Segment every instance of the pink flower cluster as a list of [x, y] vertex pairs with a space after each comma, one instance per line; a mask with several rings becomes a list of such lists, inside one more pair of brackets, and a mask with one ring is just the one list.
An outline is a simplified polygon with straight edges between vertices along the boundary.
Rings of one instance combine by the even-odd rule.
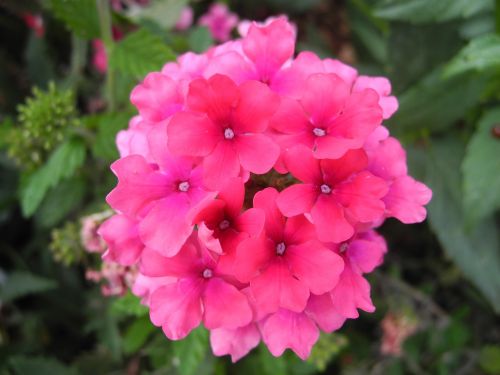
[[295, 30], [283, 17], [264, 25], [252, 24], [244, 38], [209, 49], [205, 54], [185, 53], [174, 63], [167, 63], [161, 72], [150, 73], [131, 93], [131, 100], [140, 112], [116, 138], [121, 157], [111, 167], [119, 182], [106, 199], [116, 213], [99, 228], [108, 248], [104, 257], [125, 266], [138, 264], [139, 272], [133, 290], [150, 309], [151, 320], [172, 340], [182, 339], [201, 323], [209, 330], [213, 352], [217, 355], [231, 354], [233, 362], [244, 356], [262, 340], [273, 355], [280, 356], [288, 347], [303, 359], [307, 358], [321, 331], [331, 332], [340, 328], [347, 319], [357, 318], [360, 310], [371, 312], [375, 309], [370, 298], [370, 285], [363, 276], [381, 264], [386, 248], [385, 240], [373, 230], [391, 216], [405, 223], [421, 222], [426, 216], [425, 204], [431, 199], [431, 190], [408, 175], [404, 149], [382, 124], [398, 107], [387, 78], [360, 76], [355, 69], [334, 59], [321, 59], [311, 52], [302, 52], [294, 59]]

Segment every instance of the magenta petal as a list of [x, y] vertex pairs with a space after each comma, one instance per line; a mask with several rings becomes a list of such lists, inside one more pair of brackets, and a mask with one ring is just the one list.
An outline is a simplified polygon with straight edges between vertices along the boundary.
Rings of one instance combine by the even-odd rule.
[[198, 226], [197, 232], [199, 241], [210, 250], [218, 254], [223, 254], [224, 252], [221, 246], [219, 239], [214, 237], [214, 231], [209, 229], [206, 225], [205, 222], [201, 222]]
[[206, 115], [202, 114], [186, 112], [179, 112], [173, 116], [167, 128], [168, 142], [168, 147], [171, 152], [177, 155], [196, 156], [206, 156], [214, 149], [218, 141], [222, 139], [222, 130], [210, 120]]
[[231, 142], [222, 141], [217, 144], [213, 152], [213, 153], [206, 157], [203, 162], [203, 179], [205, 184], [209, 189], [218, 190], [224, 186], [230, 178], [237, 177], [240, 171], [240, 165], [237, 154], [235, 151]]
[[123, 215], [115, 215], [110, 218], [100, 225], [98, 232], [105, 241], [108, 246], [108, 250], [104, 256], [108, 259], [123, 265], [131, 265], [136, 263], [144, 248], [144, 246], [140, 240], [139, 237], [137, 222]]
[[270, 264], [268, 268], [259, 276], [250, 281], [250, 286], [252, 293], [256, 300], [257, 308], [260, 312], [266, 312], [271, 313], [277, 311], [280, 307], [288, 309], [292, 311], [299, 312], [303, 311], [306, 305], [310, 293], [308, 288], [301, 282], [293, 277], [284, 261], [278, 260]]
[[178, 340], [185, 337], [195, 328], [200, 324], [202, 316], [202, 308], [200, 299], [202, 282], [194, 279], [182, 279], [177, 282], [162, 287], [156, 290], [151, 296], [150, 313], [151, 321], [157, 326], [162, 326], [164, 333], [169, 339]]
[[354, 229], [344, 216], [344, 209], [336, 202], [332, 196], [328, 196], [321, 194], [311, 211], [311, 215], [316, 228], [319, 239], [324, 242], [333, 242], [338, 243], [349, 239], [354, 233]]
[[221, 328], [210, 330], [210, 341], [213, 353], [217, 356], [222, 356], [227, 354], [231, 355], [232, 362], [234, 363], [249, 353], [252, 349], [256, 347], [260, 341], [260, 333], [255, 323], [252, 323], [246, 326], [234, 329], [229, 329]]
[[264, 223], [266, 219], [264, 212], [260, 209], [256, 208], [250, 208], [242, 213], [237, 219], [235, 225], [238, 231], [246, 233], [251, 236], [256, 236], [260, 234], [264, 228]]
[[159, 277], [170, 276], [179, 278], [180, 277], [187, 277], [196, 274], [197, 270], [198, 254], [196, 247], [191, 241], [188, 241], [177, 255], [168, 258], [161, 255], [156, 251], [149, 249], [144, 249], [144, 255], [141, 259], [140, 266], [140, 270], [145, 276], [154, 277]]
[[322, 176], [320, 166], [320, 162], [313, 157], [310, 149], [303, 145], [296, 146], [286, 151], [284, 157], [286, 166], [293, 176], [303, 182], [308, 183], [320, 184], [322, 181]]
[[283, 98], [277, 111], [270, 120], [269, 126], [274, 129], [286, 134], [295, 134], [306, 130], [310, 130], [309, 122], [303, 110], [298, 101], [287, 98]]
[[239, 156], [239, 160], [243, 168], [253, 173], [261, 174], [266, 173], [271, 169], [277, 160], [280, 154], [280, 148], [271, 138], [263, 134], [246, 134], [237, 136], [235, 146]]
[[314, 225], [303, 215], [300, 215], [289, 218], [286, 222], [284, 235], [286, 239], [287, 244], [291, 245], [304, 243], [316, 238], [316, 233]]
[[252, 319], [252, 312], [246, 296], [232, 285], [219, 278], [212, 278], [207, 283], [202, 296], [204, 308], [204, 324], [208, 329], [221, 328], [226, 328], [233, 329], [244, 326], [250, 323]]
[[235, 218], [239, 215], [242, 209], [244, 199], [245, 191], [245, 187], [243, 182], [241, 178], [236, 177], [228, 180], [227, 182], [219, 193], [217, 198], [225, 202], [225, 211], [230, 217]]
[[275, 203], [279, 195], [276, 189], [272, 188], [267, 188], [256, 193], [253, 200], [254, 207], [258, 208], [265, 213], [265, 223], [266, 233], [268, 237], [272, 238], [275, 242], [279, 242], [283, 241], [283, 232], [285, 224], [285, 219]]
[[141, 238], [146, 246], [157, 251], [161, 254], [168, 257], [177, 254], [188, 238], [193, 230], [193, 225], [187, 222], [185, 217], [189, 209], [189, 204], [187, 195], [182, 193], [177, 193], [158, 202], [151, 210], [142, 221], [139, 228]]
[[316, 186], [309, 184], [298, 184], [290, 186], [281, 192], [277, 198], [276, 202], [280, 210], [285, 216], [290, 217], [301, 214], [310, 212], [319, 194]]
[[265, 320], [261, 327], [263, 340], [273, 355], [277, 357], [282, 355], [284, 351], [288, 348], [294, 351], [302, 360], [306, 360], [309, 356], [313, 346], [319, 338], [319, 331], [315, 324], [303, 313], [295, 313], [281, 308], [279, 311]]
[[357, 234], [351, 242], [350, 242], [346, 251], [352, 267], [358, 269], [363, 273], [368, 273], [373, 271], [378, 266], [382, 264], [384, 255], [387, 251], [387, 245], [384, 238], [373, 230], [366, 232]]
[[326, 293], [321, 295], [311, 295], [305, 312], [309, 317], [315, 321], [319, 328], [328, 333], [330, 333], [337, 330], [345, 323], [346, 317], [338, 313], [335, 309], [330, 293]]
[[286, 259], [294, 276], [295, 276], [310, 289], [311, 293], [320, 294], [330, 291], [337, 283], [340, 275], [344, 267], [344, 263], [341, 257], [336, 254], [332, 251], [322, 246], [318, 241], [312, 240], [302, 244], [288, 247], [285, 254]]
[[261, 268], [267, 264], [274, 255], [274, 242], [260, 235], [259, 237], [249, 238], [242, 241], [237, 248], [236, 259], [234, 265], [234, 273], [237, 279], [242, 282], [247, 282], [257, 275]]

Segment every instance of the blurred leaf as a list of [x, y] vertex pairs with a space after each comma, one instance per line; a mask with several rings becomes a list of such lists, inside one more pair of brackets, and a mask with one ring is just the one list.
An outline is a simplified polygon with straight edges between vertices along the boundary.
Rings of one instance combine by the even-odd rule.
[[464, 181], [464, 204], [466, 216], [466, 221], [473, 223], [482, 218], [490, 214], [500, 207], [500, 140], [492, 134], [492, 130], [493, 126], [498, 126], [500, 122], [500, 107], [486, 112], [479, 122], [478, 128], [467, 146], [465, 157], [462, 166]]
[[152, 332], [156, 331], [158, 329], [151, 322], [148, 316], [144, 316], [136, 320], [130, 325], [125, 333], [123, 340], [123, 349], [126, 354], [130, 354], [135, 352], [141, 348], [144, 344]]
[[494, 217], [483, 220], [471, 233], [464, 232], [464, 213], [461, 205], [462, 201], [460, 167], [464, 151], [462, 145], [448, 137], [448, 140], [435, 140], [432, 147], [426, 152], [426, 176], [425, 181], [433, 191], [433, 198], [428, 207], [430, 223], [447, 254], [461, 269], [466, 277], [470, 279], [488, 299], [497, 313], [500, 313], [500, 255], [498, 251], [500, 245]]
[[353, 16], [355, 17], [351, 17], [351, 27], [353, 32], [368, 51], [378, 63], [383, 64], [387, 61], [387, 41], [383, 34], [364, 18]]
[[99, 38], [100, 34], [99, 22], [95, 0], [48, 0], [47, 5], [55, 17], [61, 21], [72, 31], [79, 36], [86, 39]]
[[312, 349], [311, 356], [306, 360], [314, 365], [320, 371], [325, 371], [329, 362], [338, 355], [343, 348], [348, 344], [348, 342], [345, 336], [339, 334], [333, 333], [328, 334], [322, 332], [319, 339]]
[[458, 18], [466, 18], [483, 11], [493, 9], [494, 4], [493, 0], [441, 0], [437, 1], [433, 0], [386, 0], [380, 2], [375, 11], [375, 15], [385, 19], [409, 21], [415, 23], [436, 22], [440, 22]]
[[9, 366], [13, 371], [15, 375], [31, 375], [35, 374], [40, 375], [76, 375], [77, 371], [68, 367], [67, 367], [55, 359], [52, 358], [36, 357], [15, 356], [9, 360]]
[[114, 45], [110, 57], [110, 65], [114, 68], [126, 74], [130, 74], [138, 77], [142, 77], [152, 71], [158, 71], [167, 61], [175, 60], [176, 56], [172, 51], [164, 42], [162, 38], [143, 28], [128, 35], [122, 40]]
[[72, 179], [64, 180], [55, 187], [49, 190], [47, 194], [35, 215], [36, 218], [39, 223], [47, 229], [56, 225], [73, 209], [80, 204], [85, 194], [86, 182], [83, 178], [74, 178]]
[[259, 367], [264, 375], [287, 375], [287, 364], [283, 356], [279, 357], [274, 357], [269, 351], [265, 345], [261, 344], [258, 348], [258, 359]]
[[114, 300], [111, 306], [111, 312], [116, 316], [131, 316], [140, 317], [148, 315], [149, 309], [140, 303], [140, 299], [129, 292], [125, 295]]
[[192, 375], [197, 373], [198, 368], [208, 351], [209, 344], [208, 339], [208, 332], [204, 327], [200, 326], [192, 331], [186, 339], [172, 342], [174, 356], [174, 362], [178, 363], [178, 367], [180, 375]]
[[117, 113], [109, 113], [90, 116], [85, 118], [86, 125], [97, 129], [97, 134], [96, 139], [92, 146], [92, 151], [95, 156], [108, 161], [113, 161], [119, 157], [118, 151], [116, 145], [116, 135], [121, 130], [126, 129], [131, 116], [131, 114], [127, 112], [121, 112]]
[[207, 27], [195, 27], [191, 29], [188, 38], [189, 47], [193, 52], [200, 53], [206, 51], [209, 47], [213, 45], [213, 39], [209, 30]]
[[480, 366], [487, 374], [496, 375], [500, 374], [500, 345], [492, 345], [488, 346], [482, 347], [479, 358], [479, 362]]
[[485, 35], [474, 39], [465, 47], [457, 55], [445, 68], [444, 73], [447, 76], [451, 76], [472, 70], [480, 72], [484, 71], [488, 69], [500, 68], [500, 35], [491, 34], [489, 35]]
[[268, 3], [276, 9], [283, 13], [301, 13], [305, 12], [318, 5], [322, 0], [292, 0], [294, 1], [286, 0], [268, 0]]
[[53, 80], [56, 76], [54, 64], [49, 55], [48, 50], [47, 39], [38, 37], [31, 31], [25, 53], [27, 71], [30, 81], [35, 85], [42, 88], [46, 87], [49, 81]]
[[164, 29], [172, 28], [177, 22], [180, 16], [182, 10], [187, 4], [189, 0], [156, 0], [149, 2], [148, 6], [139, 5], [130, 7], [127, 14], [130, 18], [137, 22], [145, 21], [150, 22], [152, 21]]
[[477, 104], [486, 85], [488, 77], [471, 74], [456, 76], [449, 79], [442, 79], [441, 68], [434, 71], [399, 97], [400, 108], [389, 122], [392, 126], [391, 131], [397, 134], [426, 130], [432, 132], [438, 132], [446, 129], [462, 117], [471, 108]]
[[464, 21], [460, 26], [459, 30], [461, 37], [470, 40], [478, 37], [485, 34], [494, 33], [495, 31], [495, 17], [493, 12], [488, 12], [483, 14], [479, 14]]
[[75, 172], [85, 161], [85, 145], [82, 140], [74, 138], [63, 143], [53, 152], [45, 165], [29, 176], [25, 185], [21, 190], [21, 208], [25, 217], [31, 216], [36, 210], [50, 188], [56, 186], [61, 180], [72, 176]]
[[9, 274], [4, 284], [0, 288], [0, 300], [2, 303], [16, 299], [30, 294], [43, 292], [55, 288], [57, 285], [53, 280], [38, 276], [25, 271], [16, 271]]

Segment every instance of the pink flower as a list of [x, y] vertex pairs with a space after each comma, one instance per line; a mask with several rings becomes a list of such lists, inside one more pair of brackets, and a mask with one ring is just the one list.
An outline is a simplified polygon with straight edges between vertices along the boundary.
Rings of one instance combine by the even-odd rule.
[[22, 16], [22, 17], [25, 23], [28, 27], [34, 31], [35, 35], [37, 38], [41, 38], [44, 36], [45, 32], [45, 28], [44, 21], [41, 14], [25, 13]]
[[213, 3], [210, 7], [207, 13], [200, 17], [198, 24], [202, 26], [206, 26], [210, 31], [214, 39], [221, 42], [226, 42], [230, 37], [231, 30], [238, 24], [238, 18], [236, 14], [230, 12], [227, 6], [221, 3]]
[[178, 279], [174, 282], [159, 288], [151, 295], [151, 318], [154, 324], [162, 327], [167, 337], [174, 340], [183, 338], [202, 321], [208, 329], [222, 328], [233, 329], [245, 326], [252, 321], [252, 312], [246, 296], [231, 282], [231, 278], [219, 272], [217, 260], [211, 256], [206, 248], [199, 245], [196, 236], [192, 236], [177, 255], [171, 258], [165, 258], [152, 251], [147, 250], [141, 265], [141, 270], [145, 275], [154, 277], [163, 276], [173, 276]]
[[176, 24], [175, 25], [175, 29], [182, 31], [187, 29], [192, 25], [193, 21], [193, 10], [190, 6], [186, 6], [182, 8], [179, 18]]
[[331, 290], [337, 282], [343, 267], [343, 263], [339, 256], [323, 246], [316, 238], [314, 227], [302, 215], [287, 219], [281, 215], [276, 205], [278, 193], [275, 189], [269, 188], [257, 193], [254, 198], [254, 207], [259, 208], [266, 213], [265, 235], [246, 239], [239, 245], [235, 267], [235, 275], [242, 282], [250, 282], [250, 290], [256, 302], [257, 311], [268, 313], [276, 312], [280, 307], [297, 312], [303, 311], [307, 303], [310, 293], [321, 294]]
[[[294, 35], [297, 35], [297, 25], [294, 23], [289, 21], [287, 16], [282, 14], [282, 15], [268, 17], [267, 19], [262, 22], [254, 22], [260, 27], [266, 27], [274, 21], [278, 19], [284, 19], [289, 23], [290, 27], [293, 31]], [[247, 20], [242, 20], [238, 23], [237, 30], [241, 37], [245, 37], [247, 36], [253, 21]]]
[[101, 237], [98, 233], [98, 229], [103, 219], [102, 215], [98, 214], [94, 214], [81, 218], [81, 225], [80, 236], [81, 242], [85, 250], [91, 253], [103, 253], [106, 249], [106, 245]]
[[107, 72], [107, 67], [108, 61], [106, 52], [104, 44], [101, 39], [96, 39], [92, 41], [93, 54], [92, 59], [92, 63], [95, 68], [99, 73], [103, 74]]
[[228, 179], [240, 175], [241, 168], [250, 172], [262, 174], [270, 170], [279, 155], [279, 147], [263, 132], [267, 129], [269, 117], [275, 112], [280, 99], [263, 84], [255, 81], [247, 82], [238, 87], [232, 80], [220, 75], [216, 75], [208, 80], [198, 79], [191, 83], [187, 100], [187, 110], [174, 115], [168, 127], [168, 146], [174, 154], [196, 157], [203, 157], [203, 179], [206, 186], [212, 189], [218, 189], [225, 184]]
[[387, 192], [387, 185], [385, 181], [366, 171], [368, 160], [366, 154], [363, 150], [350, 150], [342, 158], [334, 160], [325, 159], [321, 160], [316, 160], [305, 146], [296, 146], [287, 152], [285, 156], [285, 162], [292, 175], [304, 183], [293, 185], [282, 191], [277, 199], [278, 206], [285, 216], [290, 217], [302, 214], [308, 214], [316, 228], [319, 240], [326, 242], [340, 242], [349, 239], [354, 233], [354, 224], [363, 223], [375, 221], [383, 215], [385, 206], [382, 199]]
[[251, 323], [245, 326], [233, 329], [219, 328], [211, 330], [210, 335], [210, 341], [213, 352], [216, 356], [220, 356], [228, 354], [230, 355], [233, 363], [245, 356], [251, 350], [257, 346], [260, 341], [260, 333], [255, 323]]

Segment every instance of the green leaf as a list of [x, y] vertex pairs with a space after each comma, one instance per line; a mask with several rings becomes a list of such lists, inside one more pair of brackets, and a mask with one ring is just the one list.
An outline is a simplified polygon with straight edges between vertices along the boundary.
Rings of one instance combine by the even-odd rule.
[[500, 140], [492, 134], [492, 128], [500, 123], [500, 107], [486, 112], [479, 122], [478, 128], [467, 146], [466, 152], [462, 167], [464, 182], [464, 204], [467, 220], [472, 223], [490, 214], [500, 207]]
[[31, 82], [38, 87], [43, 88], [47, 86], [48, 82], [55, 79], [56, 77], [55, 67], [48, 50], [48, 44], [46, 38], [37, 37], [34, 32], [31, 31], [25, 53], [26, 65], [27, 74]]
[[10, 301], [31, 294], [43, 292], [54, 288], [58, 285], [53, 280], [38, 276], [28, 272], [17, 271], [9, 274], [4, 284], [0, 288], [0, 301], [3, 302]]
[[151, 4], [145, 7], [143, 6], [130, 7], [127, 13], [128, 17], [129, 17], [136, 22], [152, 22], [164, 29], [172, 28], [177, 22], [180, 16], [182, 10], [187, 4], [189, 0], [156, 0], [149, 3]]
[[261, 344], [258, 348], [258, 359], [259, 367], [264, 375], [287, 375], [287, 364], [285, 359], [283, 356], [279, 357], [274, 357], [269, 351], [265, 345]]
[[175, 60], [176, 56], [169, 47], [167, 47], [162, 38], [143, 28], [128, 35], [121, 41], [113, 46], [110, 58], [110, 66], [120, 71], [125, 74], [133, 75], [137, 77], [141, 77], [152, 71], [158, 71], [167, 61]]
[[100, 34], [99, 22], [96, 5], [96, 0], [49, 0], [47, 3], [48, 8], [51, 10], [53, 15], [62, 22], [73, 32], [79, 36], [86, 39], [99, 38]]
[[129, 292], [125, 296], [117, 298], [118, 299], [114, 300], [111, 306], [111, 312], [116, 316], [133, 316], [140, 317], [148, 315], [148, 308], [144, 306], [140, 303], [140, 299]]
[[201, 53], [207, 50], [209, 47], [213, 45], [213, 39], [210, 32], [207, 27], [196, 27], [191, 30], [188, 39], [189, 46], [192, 51], [197, 53]]
[[51, 187], [55, 187], [62, 179], [72, 177], [75, 172], [85, 161], [85, 145], [81, 139], [73, 138], [63, 143], [54, 151], [45, 165], [29, 176], [25, 185], [21, 190], [21, 206], [24, 217], [29, 217], [34, 213], [41, 203], [47, 192]]
[[97, 135], [92, 147], [92, 151], [95, 156], [110, 161], [116, 160], [119, 156], [115, 142], [117, 133], [127, 127], [131, 114], [124, 112], [119, 113], [109, 113], [91, 116], [84, 119], [87, 125], [97, 129]]
[[459, 18], [467, 18], [478, 13], [485, 11], [492, 10], [494, 6], [493, 0], [441, 0], [437, 1], [433, 0], [388, 0], [382, 1], [375, 11], [375, 15], [382, 18], [393, 20], [409, 21], [414, 23], [441, 22]]
[[158, 329], [151, 322], [148, 316], [144, 316], [134, 321], [128, 328], [124, 336], [123, 341], [123, 349], [126, 354], [130, 354], [135, 352], [142, 347], [151, 334]]
[[472, 70], [480, 72], [490, 69], [500, 68], [500, 35], [493, 34], [489, 34], [474, 39], [458, 53], [458, 54], [446, 67], [444, 71], [445, 76], [451, 76]]
[[331, 333], [321, 333], [319, 339], [314, 346], [312, 350], [311, 355], [307, 360], [310, 363], [314, 364], [316, 368], [320, 371], [325, 371], [329, 362], [338, 355], [343, 348], [347, 346], [348, 342], [345, 336], [339, 334]]
[[433, 146], [423, 155], [425, 162], [425, 181], [433, 191], [433, 198], [428, 207], [429, 221], [446, 253], [459, 267], [467, 278], [471, 280], [490, 302], [497, 313], [500, 311], [500, 254], [497, 250], [500, 246], [496, 224], [493, 217], [484, 218], [471, 232], [464, 231], [464, 213], [462, 207], [462, 203], [460, 167], [464, 150], [460, 142], [449, 139], [446, 141], [434, 139]]
[[31, 375], [35, 374], [40, 375], [77, 375], [77, 371], [64, 365], [55, 359], [52, 358], [36, 357], [15, 356], [9, 360], [9, 366], [15, 375]]
[[500, 346], [496, 345], [489, 345], [491, 346], [486, 346], [482, 348], [480, 353], [479, 360], [480, 367], [488, 374], [495, 375], [500, 374]]
[[200, 326], [191, 332], [188, 337], [180, 341], [176, 341], [172, 342], [174, 355], [175, 355], [174, 362], [178, 364], [178, 370], [181, 375], [192, 375], [196, 373], [202, 361], [207, 354], [209, 345], [208, 340], [208, 331], [204, 328]]
[[444, 130], [451, 126], [479, 101], [487, 82], [488, 77], [471, 74], [456, 76], [449, 79], [441, 79], [441, 69], [434, 71], [399, 97], [399, 109], [390, 121], [392, 131], [397, 134], [403, 134], [407, 132], [420, 132], [424, 130], [430, 132], [436, 132]]

